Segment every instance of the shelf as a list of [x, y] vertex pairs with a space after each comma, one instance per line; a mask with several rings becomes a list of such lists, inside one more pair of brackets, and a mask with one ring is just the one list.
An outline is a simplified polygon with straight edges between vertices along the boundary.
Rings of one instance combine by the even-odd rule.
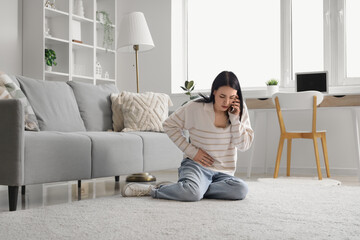
[[69, 41], [67, 40], [54, 37], [45, 37], [46, 41], [47, 40], [51, 43], [52, 42], [56, 43], [60, 42], [65, 43], [69, 43]]
[[[29, 0], [22, 3], [23, 17], [23, 36], [25, 43], [23, 47], [23, 74], [30, 77], [51, 81], [59, 81], [64, 82], [72, 80], [91, 84], [116, 83], [116, 78], [117, 52], [115, 48], [116, 44], [117, 12], [117, 0], [89, 0], [83, 1], [83, 14], [74, 7], [75, 0], [68, 0], [56, 1], [55, 8], [45, 7], [45, 0]], [[114, 42], [110, 45], [102, 45], [104, 37], [104, 28], [100, 22], [96, 20], [96, 11], [104, 11], [108, 13], [112, 23], [110, 28]], [[53, 66], [52, 71], [46, 71], [45, 65], [44, 54], [45, 49], [50, 49], [55, 50], [57, 66]], [[98, 80], [95, 75], [97, 60], [101, 63], [103, 74]], [[78, 38], [83, 42], [73, 42], [72, 40]], [[108, 71], [109, 79], [103, 78]], [[74, 32], [80, 26], [80, 32]], [[55, 3], [55, 0], [50, 2]]]
[[93, 46], [91, 45], [86, 44], [82, 43], [72, 42], [73, 46], [73, 49], [77, 49], [86, 48], [93, 49]]
[[81, 22], [86, 22], [93, 23], [94, 21], [94, 20], [87, 18], [79, 16], [74, 14], [73, 16], [73, 20], [77, 20]]
[[73, 80], [74, 78], [79, 79], [84, 79], [93, 80], [93, 77], [83, 75], [79, 75], [73, 74], [72, 76]]
[[115, 81], [117, 80], [113, 79], [108, 78], [110, 79], [102, 78], [96, 78], [97, 81], [102, 81], [113, 82], [117, 82]]
[[58, 72], [54, 71], [45, 71], [45, 74], [48, 76], [66, 76], [66, 77], [70, 75], [67, 73]]
[[54, 9], [45, 7], [45, 16], [48, 17], [55, 17], [68, 16], [69, 14], [69, 13]]
[[[101, 53], [106, 53], [106, 49], [102, 47], [97, 47], [96, 49]], [[111, 49], [108, 49], [107, 52], [116, 53], [116, 51]]]

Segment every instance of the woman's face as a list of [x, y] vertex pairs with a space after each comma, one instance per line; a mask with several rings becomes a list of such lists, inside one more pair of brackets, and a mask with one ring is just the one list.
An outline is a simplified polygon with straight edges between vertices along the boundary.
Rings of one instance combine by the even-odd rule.
[[237, 96], [237, 90], [232, 88], [228, 86], [222, 86], [213, 92], [215, 98], [214, 109], [217, 111], [227, 111], [232, 103], [235, 99]]

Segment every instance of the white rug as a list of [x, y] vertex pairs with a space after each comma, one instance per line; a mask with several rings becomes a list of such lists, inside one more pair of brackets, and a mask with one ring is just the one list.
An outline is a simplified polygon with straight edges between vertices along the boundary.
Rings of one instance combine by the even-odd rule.
[[250, 191], [246, 199], [242, 201], [202, 200], [198, 202], [181, 202], [153, 199], [149, 197], [133, 198], [125, 198], [117, 196], [94, 199], [34, 209], [0, 213], [0, 239], [173, 239], [311, 239], [359, 239], [360, 233], [360, 187], [341, 186], [338, 181], [327, 179], [320, 181], [308, 178], [281, 178], [275, 179], [269, 178], [256, 181], [248, 182]]

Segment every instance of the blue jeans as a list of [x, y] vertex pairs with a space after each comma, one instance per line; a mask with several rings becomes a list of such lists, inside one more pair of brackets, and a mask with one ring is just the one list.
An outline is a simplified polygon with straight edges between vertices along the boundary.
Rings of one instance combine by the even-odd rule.
[[241, 200], [245, 198], [248, 191], [248, 185], [242, 180], [227, 174], [213, 171], [204, 167], [191, 159], [185, 158], [182, 162], [179, 171], [179, 179], [177, 183], [162, 186], [151, 191], [151, 195], [153, 198], [157, 198], [182, 201], [198, 201], [204, 198], [235, 200]]

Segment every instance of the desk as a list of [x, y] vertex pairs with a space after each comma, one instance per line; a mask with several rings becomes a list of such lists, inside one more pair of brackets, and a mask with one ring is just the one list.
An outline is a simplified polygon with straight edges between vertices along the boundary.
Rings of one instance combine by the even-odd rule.
[[[358, 121], [360, 117], [356, 108], [360, 106], [360, 94], [353, 94], [349, 95], [325, 95], [322, 103], [318, 107], [322, 108], [322, 107], [326, 108], [339, 107], [350, 107], [353, 115], [355, 136], [356, 153], [358, 172], [359, 182], [360, 180], [360, 147], [359, 130]], [[254, 129], [255, 131], [256, 123], [256, 116], [258, 111], [269, 109], [268, 110], [274, 109], [275, 112], [275, 106], [271, 98], [246, 98], [245, 101], [247, 106], [249, 110], [254, 110], [255, 119], [253, 123]], [[252, 147], [249, 162], [247, 173], [247, 176], [250, 177], [253, 159], [254, 153], [254, 147]], [[256, 140], [255, 138], [253, 145]]]
[[[360, 106], [360, 95], [325, 95], [323, 101], [318, 107], [347, 107]], [[275, 106], [272, 100], [272, 98], [248, 98], [245, 100], [248, 108], [249, 109], [270, 109], [274, 108], [275, 110]]]

